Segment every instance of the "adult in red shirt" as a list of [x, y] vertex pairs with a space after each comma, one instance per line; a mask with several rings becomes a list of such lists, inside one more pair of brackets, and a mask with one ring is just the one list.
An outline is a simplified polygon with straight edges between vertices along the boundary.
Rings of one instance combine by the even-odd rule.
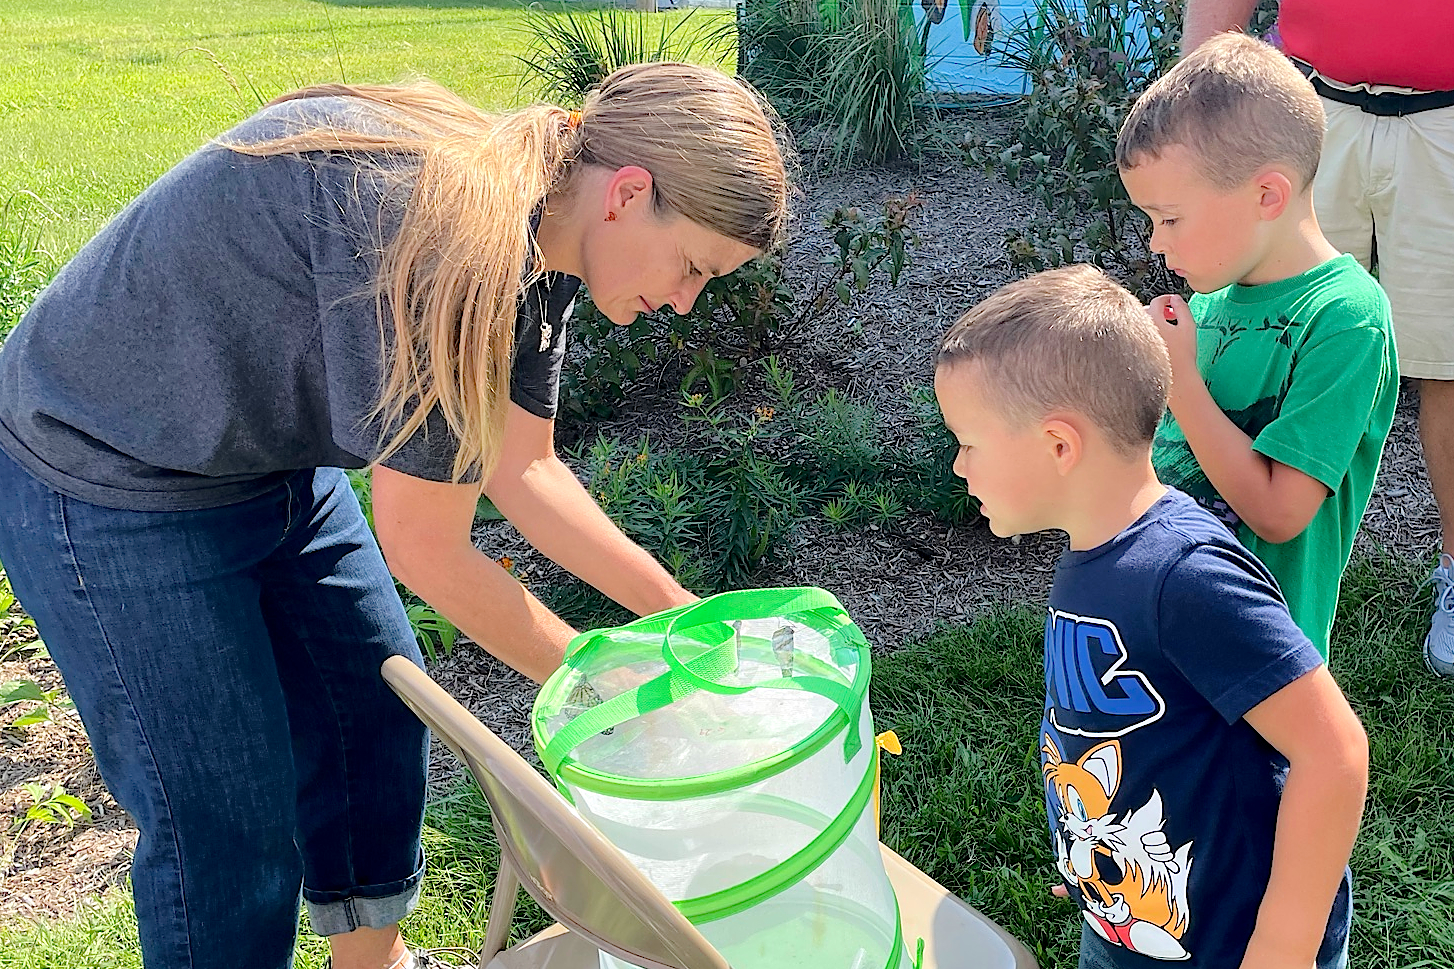
[[[1336, 246], [1377, 271], [1392, 306], [1401, 375], [1415, 379], [1420, 393], [1419, 429], [1425, 461], [1441, 520], [1444, 547], [1433, 576], [1437, 604], [1423, 652], [1431, 671], [1454, 677], [1454, 481], [1454, 328], [1447, 317], [1454, 299], [1454, 157], [1454, 3], [1449, 0], [1396, 0], [1378, 5], [1364, 0], [1281, 0], [1278, 27], [1284, 50], [1307, 74], [1323, 99], [1328, 128], [1314, 190], [1316, 215], [1325, 236]], [[1187, 0], [1183, 49], [1189, 51], [1217, 32], [1246, 27], [1257, 0]]]

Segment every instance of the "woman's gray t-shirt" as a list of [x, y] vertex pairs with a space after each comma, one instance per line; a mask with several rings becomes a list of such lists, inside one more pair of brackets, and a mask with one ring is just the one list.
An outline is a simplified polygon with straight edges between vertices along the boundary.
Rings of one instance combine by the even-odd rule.
[[[186, 510], [231, 504], [264, 493], [291, 471], [313, 467], [363, 468], [380, 452], [381, 426], [369, 418], [382, 389], [381, 336], [373, 288], [379, 242], [403, 202], [376, 170], [341, 154], [250, 156], [213, 144], [190, 156], [142, 193], [56, 275], [0, 349], [0, 448], [48, 486], [86, 502], [132, 510]], [[510, 399], [537, 417], [555, 417], [566, 320], [580, 280], [549, 274], [524, 295], [517, 320]], [[359, 102], [345, 97], [294, 100], [265, 109], [227, 135], [233, 143], [260, 141], [320, 120], [342, 125], [369, 124]], [[449, 481], [458, 443], [437, 411], [385, 465], [423, 479]]]

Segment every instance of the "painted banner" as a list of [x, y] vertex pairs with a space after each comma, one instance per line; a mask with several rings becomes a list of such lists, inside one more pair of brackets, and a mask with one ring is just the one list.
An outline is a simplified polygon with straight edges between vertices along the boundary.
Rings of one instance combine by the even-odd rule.
[[926, 53], [930, 69], [930, 88], [940, 91], [1021, 94], [1027, 90], [1027, 77], [1021, 70], [1005, 63], [1003, 57], [1008, 32], [1036, 12], [1036, 0], [915, 0], [915, 21], [921, 36], [926, 36]]

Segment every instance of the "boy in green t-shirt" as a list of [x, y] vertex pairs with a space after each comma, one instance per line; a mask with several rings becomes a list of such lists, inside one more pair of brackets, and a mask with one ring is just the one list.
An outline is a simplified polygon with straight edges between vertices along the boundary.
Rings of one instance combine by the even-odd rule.
[[1310, 196], [1324, 132], [1324, 110], [1310, 83], [1275, 49], [1240, 34], [1223, 34], [1202, 45], [1151, 86], [1134, 105], [1119, 134], [1116, 160], [1129, 196], [1153, 221], [1151, 248], [1196, 291], [1189, 305], [1178, 296], [1158, 296], [1149, 308], [1166, 342], [1174, 371], [1168, 413], [1157, 433], [1152, 460], [1163, 481], [1186, 492], [1222, 518], [1275, 575], [1294, 619], [1325, 657], [1341, 578], [1371, 491], [1397, 400], [1397, 372], [1388, 301], [1376, 282], [1350, 255], [1340, 255], [1319, 231]]

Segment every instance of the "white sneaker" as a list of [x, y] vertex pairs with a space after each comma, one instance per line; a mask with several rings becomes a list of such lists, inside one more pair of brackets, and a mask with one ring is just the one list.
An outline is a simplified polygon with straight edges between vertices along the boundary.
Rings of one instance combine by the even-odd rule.
[[1434, 571], [1431, 579], [1435, 590], [1435, 607], [1430, 630], [1425, 639], [1423, 646], [1424, 659], [1431, 672], [1441, 676], [1454, 677], [1454, 558], [1447, 554], [1441, 554], [1438, 567]]

